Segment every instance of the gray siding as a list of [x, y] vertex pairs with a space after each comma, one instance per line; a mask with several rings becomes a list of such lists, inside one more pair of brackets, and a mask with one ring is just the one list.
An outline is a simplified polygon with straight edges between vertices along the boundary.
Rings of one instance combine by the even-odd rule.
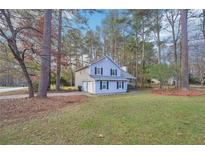
[[89, 75], [89, 67], [84, 69], [83, 69], [79, 71], [75, 72], [75, 87], [82, 86], [82, 82], [85, 81], [94, 81]]
[[102, 68], [103, 68], [103, 75], [98, 75], [101, 76], [111, 76], [110, 73], [110, 69], [117, 69], [117, 76], [119, 77], [121, 75], [121, 71], [110, 59], [106, 58], [105, 58], [100, 61], [96, 63], [91, 65], [90, 67], [91, 69], [90, 68], [90, 73], [91, 75], [95, 75], [95, 67]]

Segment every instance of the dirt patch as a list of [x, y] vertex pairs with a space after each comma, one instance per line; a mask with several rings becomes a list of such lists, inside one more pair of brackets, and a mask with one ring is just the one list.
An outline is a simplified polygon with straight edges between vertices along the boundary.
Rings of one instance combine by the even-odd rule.
[[88, 96], [80, 95], [76, 95], [74, 96], [60, 96], [52, 97], [45, 99], [38, 98], [24, 99], [4, 100], [0, 100], [0, 127], [11, 124], [14, 124], [18, 122], [25, 121], [31, 119], [35, 117], [47, 115], [48, 113], [56, 111], [67, 106], [70, 106], [77, 105], [83, 102], [87, 97]]
[[179, 89], [154, 89], [153, 88], [152, 93], [161, 95], [176, 96], [201, 96], [205, 95], [205, 91], [193, 89], [191, 89], [187, 91], [186, 91]]

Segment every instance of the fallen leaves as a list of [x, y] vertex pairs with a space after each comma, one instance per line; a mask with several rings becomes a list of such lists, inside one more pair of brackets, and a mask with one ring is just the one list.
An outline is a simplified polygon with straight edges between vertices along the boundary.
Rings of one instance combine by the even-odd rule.
[[0, 119], [1, 123], [0, 126], [1, 126], [14, 123], [21, 121], [29, 120], [30, 118], [34, 117], [47, 113], [55, 111], [64, 107], [69, 106], [75, 105], [80, 103], [87, 98], [87, 96], [81, 95], [76, 95], [74, 96], [64, 96], [52, 97], [45, 99], [36, 98], [26, 99], [18, 99], [6, 101], [7, 100], [1, 100], [0, 103]]
[[179, 89], [155, 89], [151, 91], [153, 92], [151, 93], [163, 95], [167, 96], [165, 95], [176, 96], [200, 96], [205, 95], [205, 92], [200, 90], [195, 90], [191, 89], [187, 91]]

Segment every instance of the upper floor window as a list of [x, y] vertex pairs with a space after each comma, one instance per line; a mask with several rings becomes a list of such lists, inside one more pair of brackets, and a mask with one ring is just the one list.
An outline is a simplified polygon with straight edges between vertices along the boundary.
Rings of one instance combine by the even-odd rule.
[[117, 69], [110, 69], [110, 75], [113, 76], [117, 76]]
[[102, 75], [103, 73], [103, 68], [99, 68], [95, 67], [95, 75]]

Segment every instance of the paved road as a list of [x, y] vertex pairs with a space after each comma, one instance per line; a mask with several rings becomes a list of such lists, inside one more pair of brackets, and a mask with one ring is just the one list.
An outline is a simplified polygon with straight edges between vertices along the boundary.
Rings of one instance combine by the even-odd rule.
[[[82, 92], [81, 92], [75, 91], [77, 92], [73, 92], [59, 93], [48, 93], [48, 97], [60, 96], [64, 96], [79, 95], [89, 95], [89, 94]], [[5, 96], [0, 96], [0, 100], [4, 100], [15, 99], [24, 98], [28, 98], [28, 94], [21, 94], [17, 95], [13, 95]]]
[[17, 91], [18, 90], [27, 89], [27, 87], [0, 87], [0, 93], [3, 92]]

